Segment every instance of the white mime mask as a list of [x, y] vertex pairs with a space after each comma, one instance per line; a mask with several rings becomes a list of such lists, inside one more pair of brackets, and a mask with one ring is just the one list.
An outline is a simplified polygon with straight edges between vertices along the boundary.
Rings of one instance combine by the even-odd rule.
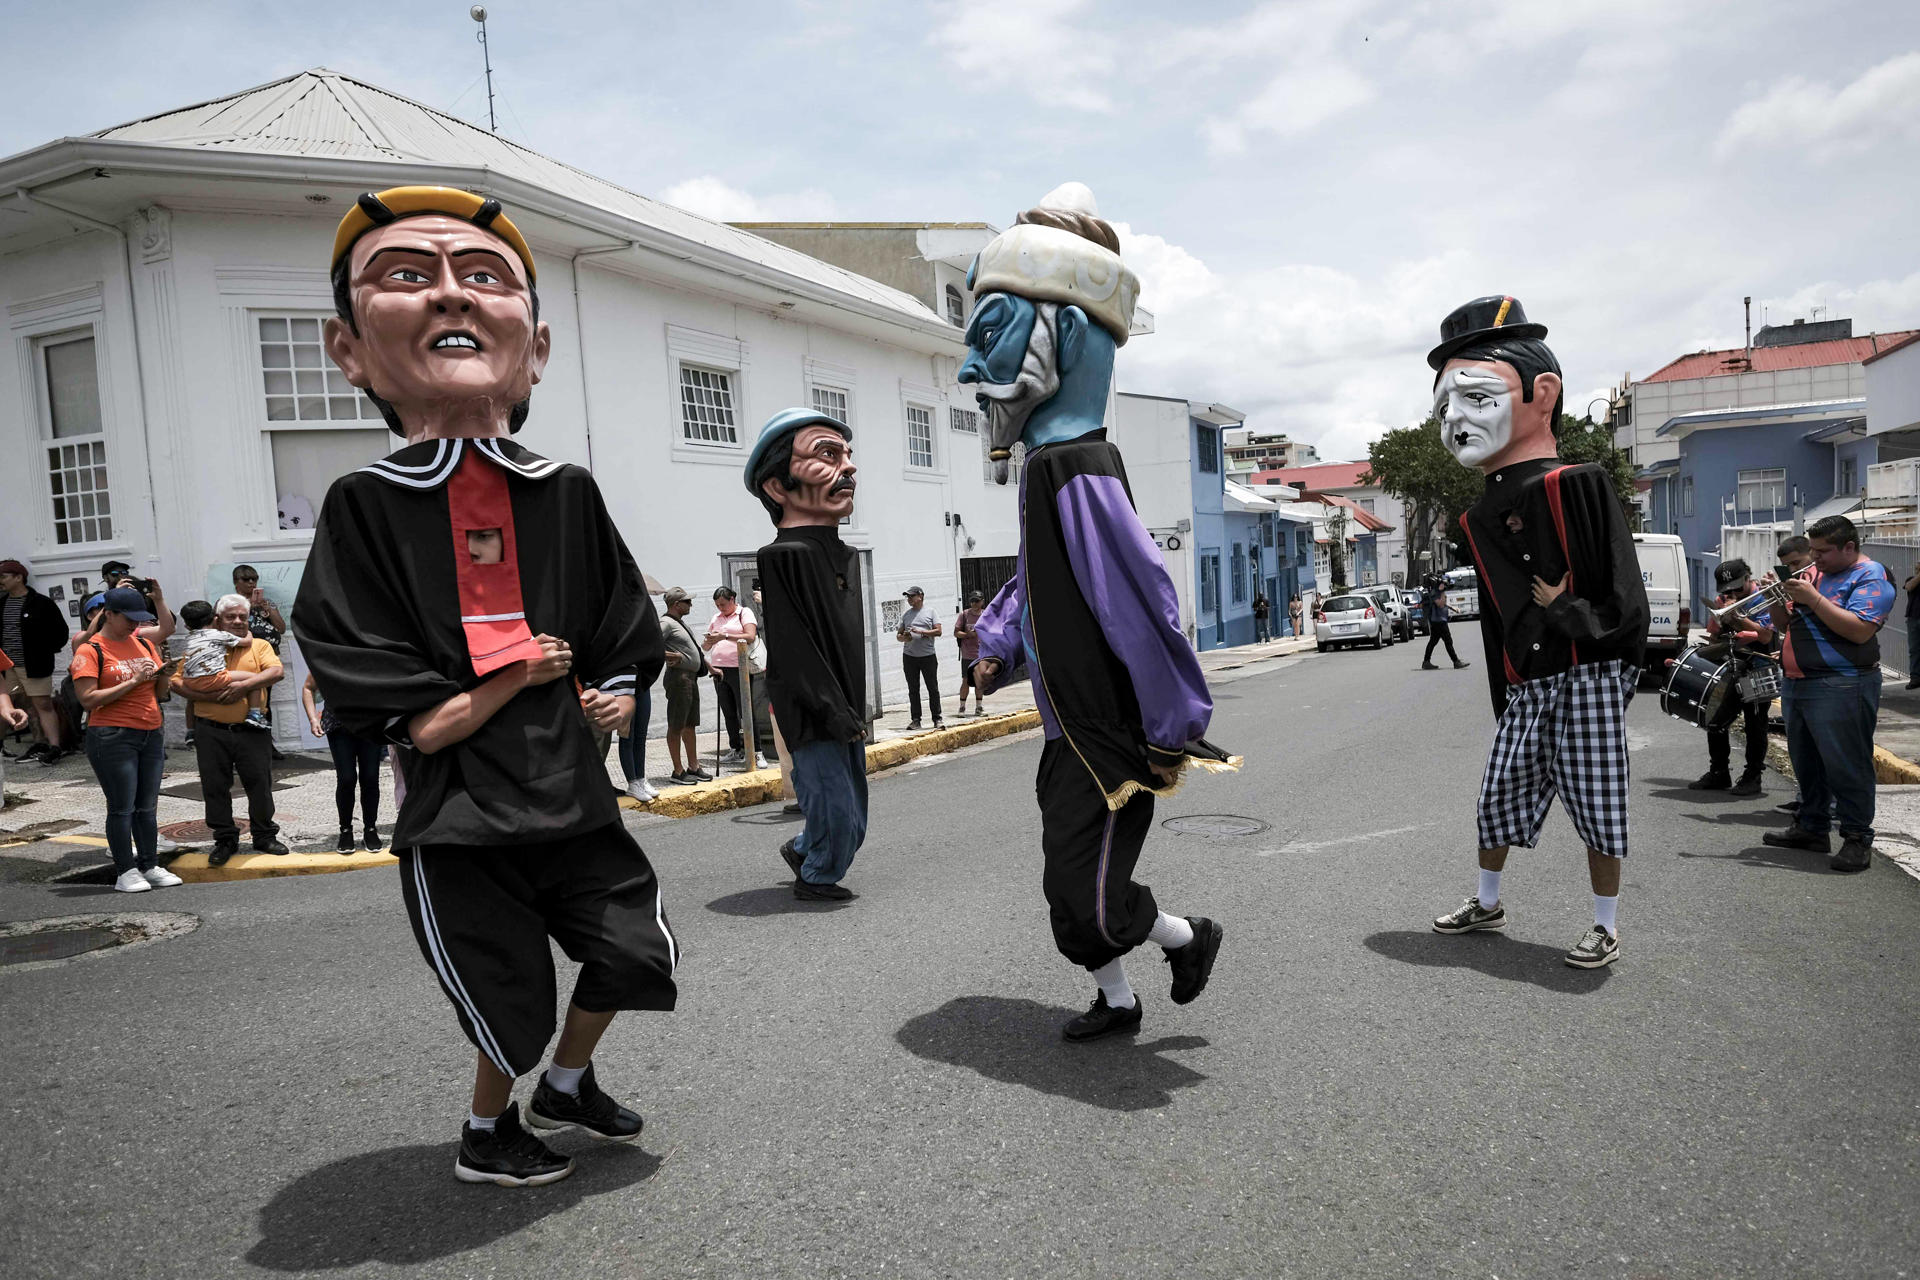
[[1463, 465], [1477, 469], [1507, 448], [1513, 434], [1513, 400], [1518, 393], [1511, 382], [1495, 367], [1484, 364], [1449, 365], [1436, 386], [1433, 412], [1440, 424], [1444, 446]]

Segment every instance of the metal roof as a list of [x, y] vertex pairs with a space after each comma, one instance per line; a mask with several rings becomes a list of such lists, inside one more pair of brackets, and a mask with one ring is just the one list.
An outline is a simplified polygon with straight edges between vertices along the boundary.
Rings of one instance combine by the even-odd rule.
[[1920, 334], [1920, 329], [1771, 347], [1754, 347], [1750, 364], [1746, 347], [1692, 353], [1678, 358], [1639, 382], [1652, 383], [1865, 362]]
[[[709, 249], [879, 307], [918, 328], [947, 323], [914, 297], [751, 233], [638, 194], [388, 90], [322, 67], [267, 84], [101, 131], [91, 136], [105, 140], [211, 151], [340, 158], [485, 169]], [[396, 184], [408, 175], [395, 173]]]
[[[1671, 417], [1656, 430], [1656, 436], [1683, 435], [1697, 429], [1716, 429], [1731, 425], [1746, 426], [1760, 420], [1796, 417], [1833, 410], [1864, 410], [1866, 402], [1862, 396], [1843, 399], [1786, 404], [1734, 407], [1688, 412]], [[1802, 424], [1812, 428], [1821, 428], [1842, 420], [1860, 416], [1856, 413], [1831, 415]]]
[[1270, 481], [1298, 486], [1305, 491], [1316, 491], [1336, 488], [1367, 487], [1361, 478], [1370, 470], [1370, 461], [1315, 464], [1297, 467], [1264, 469], [1255, 474], [1256, 483]]

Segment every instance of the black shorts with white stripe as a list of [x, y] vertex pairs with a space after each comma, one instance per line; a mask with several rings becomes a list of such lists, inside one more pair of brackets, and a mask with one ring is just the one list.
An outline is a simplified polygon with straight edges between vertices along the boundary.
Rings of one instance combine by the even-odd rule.
[[501, 846], [433, 845], [399, 851], [403, 892], [416, 940], [450, 1000], [468, 1038], [502, 1071], [514, 1077], [537, 1068], [556, 1027], [556, 982], [548, 938], [582, 966], [571, 1000], [586, 1011], [672, 1010], [677, 1000], [674, 973], [681, 949], [670, 928], [650, 862], [625, 827], [618, 821], [579, 837]]
[[1627, 856], [1629, 767], [1625, 717], [1638, 677], [1638, 670], [1617, 660], [1575, 666], [1566, 672], [1513, 685], [1486, 766], [1477, 811], [1480, 848], [1533, 847], [1553, 799], [1560, 795], [1577, 834], [1589, 848], [1618, 858]]

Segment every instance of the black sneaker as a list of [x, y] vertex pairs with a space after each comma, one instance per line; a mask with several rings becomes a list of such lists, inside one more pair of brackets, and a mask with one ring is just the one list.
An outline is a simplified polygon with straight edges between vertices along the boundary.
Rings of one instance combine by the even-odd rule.
[[640, 1136], [644, 1120], [599, 1089], [591, 1062], [580, 1079], [577, 1094], [569, 1095], [551, 1086], [543, 1073], [528, 1105], [527, 1122], [535, 1129], [551, 1130], [578, 1127], [597, 1138], [612, 1141], [630, 1141]]
[[1439, 669], [1437, 665], [1427, 661], [1423, 661], [1421, 668], [1423, 670], [1437, 670]]
[[857, 895], [840, 883], [816, 883], [797, 878], [792, 885], [795, 898], [806, 900], [849, 901]]
[[471, 1183], [492, 1183], [503, 1186], [518, 1187], [545, 1185], [568, 1177], [573, 1170], [572, 1158], [556, 1153], [520, 1125], [516, 1104], [509, 1103], [491, 1131], [474, 1129], [469, 1125], [463, 1125], [461, 1144], [454, 1171], [458, 1180]]
[[1871, 865], [1873, 847], [1869, 841], [1845, 837], [1838, 852], [1830, 859], [1829, 866], [1832, 871], [1847, 873], [1866, 871]]
[[1704, 791], [1718, 791], [1729, 790], [1733, 784], [1730, 774], [1724, 771], [1710, 770], [1699, 778], [1687, 785], [1687, 790]]
[[1790, 814], [1797, 814], [1801, 806], [1799, 798], [1795, 797], [1775, 807], [1778, 811]]
[[800, 880], [805, 859], [795, 849], [793, 840], [788, 840], [780, 846], [779, 852], [783, 859], [793, 872], [796, 881]]
[[1103, 992], [1098, 994], [1087, 1012], [1070, 1020], [1062, 1029], [1063, 1038], [1070, 1042], [1084, 1042], [1111, 1035], [1132, 1033], [1140, 1028], [1142, 1017], [1142, 1005], [1137, 993], [1132, 1008], [1115, 1010], [1108, 1005]]
[[1616, 937], [1604, 928], [1596, 924], [1585, 933], [1579, 943], [1564, 956], [1564, 962], [1571, 967], [1587, 969], [1600, 968], [1615, 962], [1619, 955], [1619, 945]]
[[1434, 932], [1451, 935], [1484, 930], [1504, 930], [1507, 925], [1507, 914], [1502, 903], [1496, 903], [1492, 909], [1483, 908], [1475, 895], [1467, 899], [1460, 909], [1434, 920], [1432, 926]]
[[351, 827], [344, 827], [339, 830], [336, 842], [336, 852], [345, 855], [351, 855], [355, 850], [356, 846], [354, 837]]
[[1764, 795], [1760, 774], [1750, 773], [1742, 776], [1730, 789], [1730, 795], [1741, 797], [1752, 797]]
[[46, 742], [36, 741], [19, 757], [23, 762], [32, 761], [39, 761], [44, 762], [51, 751], [50, 745]]
[[237, 839], [235, 840], [217, 840], [209, 855], [209, 865], [216, 867], [223, 866], [238, 852]]
[[275, 837], [270, 837], [263, 842], [257, 840], [252, 847], [257, 852], [277, 856], [287, 855], [290, 851], [286, 845]]
[[1767, 846], [1803, 850], [1826, 854], [1831, 853], [1831, 842], [1828, 834], [1810, 832], [1796, 823], [1783, 831], [1763, 833], [1761, 839]]
[[1471, 665], [1468, 661], [1458, 660], [1453, 661], [1453, 668], [1457, 670], [1466, 668]]
[[804, 811], [801, 805], [797, 801], [787, 803], [783, 805], [782, 813], [788, 815], [803, 815]]
[[1172, 970], [1171, 998], [1177, 1006], [1190, 1003], [1201, 994], [1207, 985], [1224, 932], [1223, 926], [1204, 917], [1188, 917], [1194, 933], [1192, 941], [1178, 949], [1165, 949], [1165, 957]]
[[922, 729], [922, 724], [920, 720], [916, 719], [909, 722], [906, 727], [906, 731], [918, 731]]
[[370, 851], [381, 851], [384, 847], [384, 843], [377, 830], [377, 826], [369, 824], [363, 827], [363, 839], [364, 847]]
[[944, 720], [936, 716], [932, 722], [934, 730], [940, 730], [946, 727]]

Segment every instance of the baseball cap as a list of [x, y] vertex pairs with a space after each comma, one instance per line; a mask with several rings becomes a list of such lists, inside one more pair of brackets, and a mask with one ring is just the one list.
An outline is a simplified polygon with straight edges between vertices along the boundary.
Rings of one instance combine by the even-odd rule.
[[925, 596], [922, 588], [916, 585], [906, 590], [903, 594], [904, 597], [910, 597], [918, 595]]
[[118, 587], [104, 593], [104, 605], [107, 610], [122, 614], [139, 623], [149, 623], [155, 621], [155, 615], [146, 608], [146, 601], [141, 592], [132, 588]]
[[690, 594], [683, 588], [678, 586], [667, 589], [663, 594], [663, 603], [669, 605], [682, 602], [690, 601]]

